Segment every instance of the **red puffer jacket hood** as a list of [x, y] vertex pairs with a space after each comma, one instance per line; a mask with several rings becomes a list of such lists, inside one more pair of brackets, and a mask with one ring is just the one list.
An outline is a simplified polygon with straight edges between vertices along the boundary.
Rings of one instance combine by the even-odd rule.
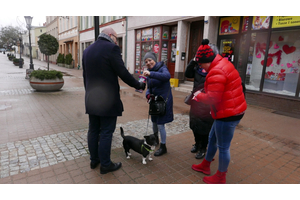
[[205, 93], [201, 93], [196, 96], [197, 101], [201, 101], [211, 106], [211, 114], [214, 119], [220, 119], [229, 117], [237, 115], [244, 112], [247, 108], [247, 103], [246, 103], [241, 82], [241, 79], [238, 72], [232, 63], [222, 57], [218, 54], [212, 62], [208, 70], [205, 83]]

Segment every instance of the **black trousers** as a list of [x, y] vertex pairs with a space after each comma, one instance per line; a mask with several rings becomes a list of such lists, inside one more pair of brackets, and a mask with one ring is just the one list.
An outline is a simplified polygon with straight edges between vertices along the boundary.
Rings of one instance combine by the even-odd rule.
[[195, 142], [198, 146], [199, 144], [200, 150], [206, 150], [208, 143], [208, 139], [209, 133], [213, 123], [213, 120], [209, 121], [205, 121], [200, 119], [200, 118], [191, 117], [190, 120], [190, 128], [192, 129], [194, 136]]

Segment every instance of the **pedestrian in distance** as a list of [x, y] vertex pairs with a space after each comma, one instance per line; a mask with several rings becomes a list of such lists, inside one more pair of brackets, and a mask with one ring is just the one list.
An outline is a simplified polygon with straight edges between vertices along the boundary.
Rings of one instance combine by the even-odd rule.
[[197, 50], [196, 61], [204, 69], [208, 72], [206, 77], [204, 89], [205, 89], [205, 93], [200, 91], [195, 92], [193, 99], [199, 102], [202, 102], [210, 105], [211, 109], [211, 114], [214, 120], [209, 136], [208, 149], [205, 157], [201, 163], [197, 165], [196, 164], [192, 165], [192, 169], [203, 173], [207, 175], [211, 174], [210, 165], [213, 160], [217, 150], [219, 150], [219, 163], [217, 172], [213, 176], [209, 176], [202, 178], [205, 183], [215, 184], [226, 183], [226, 175], [230, 161], [230, 146], [234, 133], [236, 127], [244, 115], [247, 108], [247, 105], [244, 94], [241, 79], [238, 72], [232, 63], [218, 54], [216, 55], [208, 44], [209, 44], [209, 40], [205, 39]]
[[[211, 116], [210, 111], [210, 106], [202, 102], [198, 102], [194, 100], [190, 101], [189, 124], [190, 127], [193, 132], [195, 144], [192, 146], [191, 152], [196, 154], [195, 159], [202, 159], [205, 155], [207, 147], [208, 141], [208, 136], [212, 125], [214, 120]], [[194, 79], [193, 84], [193, 88], [192, 93], [196, 92], [196, 91], [204, 89], [204, 84], [207, 73], [205, 69], [201, 68], [195, 60], [196, 58], [195, 56], [189, 63], [186, 69], [185, 73], [185, 77]]]
[[159, 132], [161, 141], [159, 149], [154, 153], [154, 156], [160, 156], [167, 153], [166, 142], [166, 133], [165, 124], [174, 121], [173, 110], [173, 98], [170, 84], [170, 80], [171, 76], [166, 65], [162, 62], [157, 62], [156, 56], [154, 52], [147, 52], [143, 59], [148, 69], [143, 72], [143, 76], [147, 77], [147, 84], [146, 97], [148, 102], [156, 96], [161, 95], [166, 101], [166, 114], [162, 116], [151, 115], [151, 119], [153, 128], [153, 132], [155, 133]]
[[84, 51], [82, 60], [83, 74], [83, 78], [85, 90], [85, 106], [86, 112], [89, 116], [88, 141], [88, 146], [90, 154], [90, 165], [91, 169], [96, 168], [99, 163], [101, 164], [100, 169], [100, 173], [103, 174], [117, 170], [121, 167], [122, 162], [114, 163], [110, 160], [112, 137], [113, 133], [116, 127], [117, 117], [122, 115], [124, 108], [120, 96], [120, 86], [118, 80], [118, 76], [127, 84], [131, 87], [144, 90], [146, 86], [146, 83], [141, 83], [130, 74], [124, 65], [121, 55], [120, 48], [117, 44], [117, 39], [116, 32], [111, 28], [105, 28], [99, 35], [97, 40]]

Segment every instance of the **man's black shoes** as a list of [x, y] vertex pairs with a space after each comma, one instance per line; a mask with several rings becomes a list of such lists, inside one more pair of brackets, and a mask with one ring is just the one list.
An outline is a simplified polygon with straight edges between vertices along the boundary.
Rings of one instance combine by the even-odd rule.
[[95, 169], [98, 165], [100, 162], [90, 162], [90, 167], [91, 169]]
[[106, 173], [115, 171], [119, 169], [122, 165], [122, 164], [121, 162], [115, 163], [111, 162], [110, 166], [106, 167], [100, 166], [100, 173], [102, 174], [106, 174]]

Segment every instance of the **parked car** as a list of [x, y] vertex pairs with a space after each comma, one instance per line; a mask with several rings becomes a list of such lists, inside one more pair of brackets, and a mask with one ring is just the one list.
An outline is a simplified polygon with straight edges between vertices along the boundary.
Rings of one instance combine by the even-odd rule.
[[6, 49], [2, 48], [0, 48], [0, 52], [6, 52]]

